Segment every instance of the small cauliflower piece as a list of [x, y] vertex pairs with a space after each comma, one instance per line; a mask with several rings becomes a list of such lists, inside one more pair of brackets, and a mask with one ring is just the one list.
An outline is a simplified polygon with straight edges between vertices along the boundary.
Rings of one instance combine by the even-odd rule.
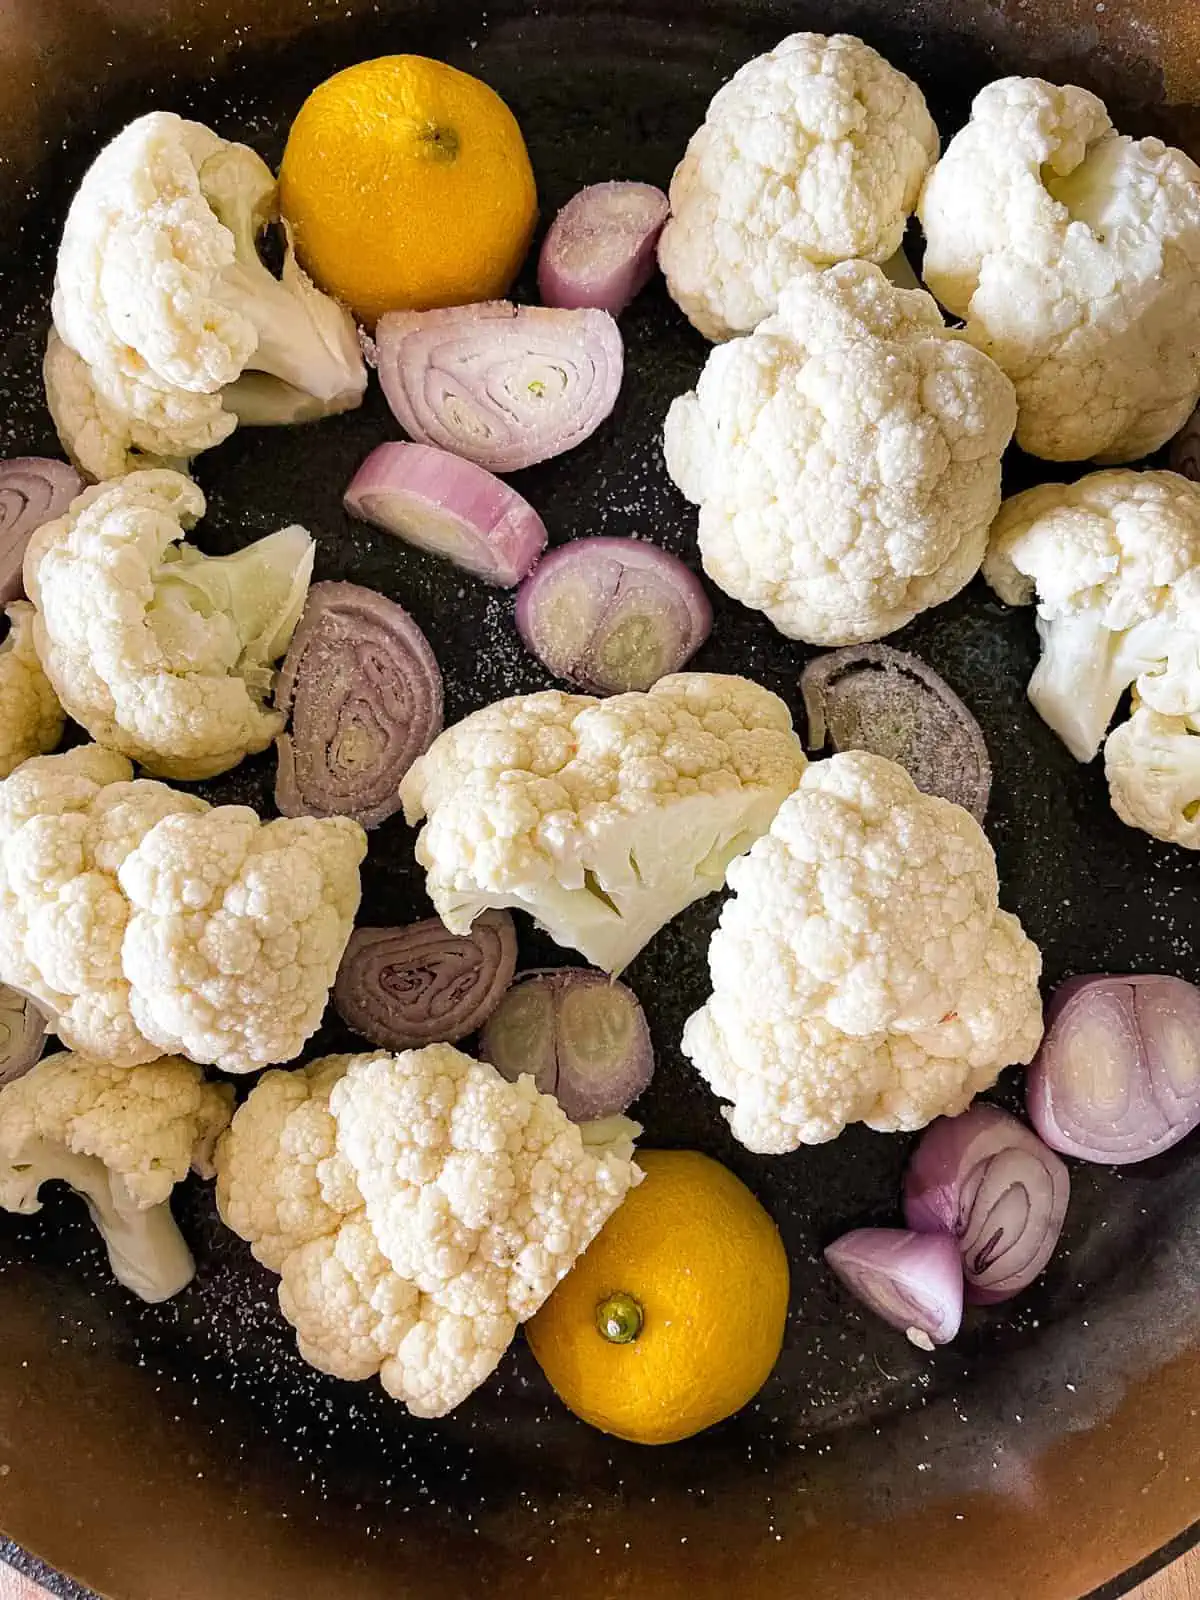
[[1042, 653], [1027, 690], [1033, 705], [1078, 761], [1088, 762], [1097, 754], [1124, 691], [1133, 684], [1147, 707], [1168, 717], [1200, 713], [1200, 487], [1176, 473], [1112, 470], [1090, 474], [1071, 485], [1044, 484], [1006, 500], [994, 525], [983, 571], [996, 595], [1011, 606], [1036, 602]]
[[1104, 749], [1106, 774], [1113, 808], [1122, 821], [1159, 839], [1192, 850], [1200, 849], [1200, 712], [1191, 716], [1165, 716], [1142, 704], [1110, 734]]
[[965, 320], [965, 335], [999, 364], [1016, 385], [1019, 410], [1016, 440], [1028, 453], [1050, 460], [1130, 461], [1152, 453], [1178, 431], [1200, 398], [1200, 350], [1179, 332], [1200, 322], [1200, 166], [1155, 138], [1137, 140], [1117, 134], [1100, 99], [1080, 87], [1054, 85], [1035, 78], [1008, 78], [990, 84], [976, 97], [969, 124], [955, 136], [925, 184], [918, 211], [926, 236], [924, 281], [948, 310]]
[[977, 573], [1001, 498], [1000, 463], [1017, 418], [1012, 386], [994, 363], [946, 327], [930, 295], [893, 286], [879, 268], [855, 261], [792, 283], [780, 297], [779, 310], [752, 335], [712, 351], [695, 391], [675, 400], [667, 417], [664, 441], [668, 471], [683, 493], [700, 507], [699, 540], [705, 571], [724, 592], [766, 615], [783, 634], [830, 647], [880, 639], [956, 593]]
[[1010, 1064], [1030, 1061], [1041, 1039], [1040, 956], [1013, 916], [999, 910], [995, 857], [981, 828], [962, 807], [918, 791], [902, 768], [880, 757], [853, 751], [810, 766], [765, 836], [728, 872], [731, 890], [708, 953], [714, 994], [685, 1025], [681, 1048], [717, 1095], [733, 1102], [724, 1112], [736, 1136], [753, 1151], [773, 1155], [834, 1138], [853, 1120], [884, 1131], [916, 1130], [940, 1115], [957, 1115]]
[[409, 824], [426, 819], [416, 849], [435, 908], [450, 931], [463, 935], [488, 907], [518, 907], [531, 913], [559, 944], [579, 950], [589, 962], [615, 974], [624, 968], [661, 927], [693, 901], [723, 886], [727, 865], [763, 833], [805, 769], [806, 761], [784, 702], [744, 677], [684, 673], [661, 678], [650, 690], [601, 699], [552, 691], [507, 699], [475, 713], [442, 734], [407, 773], [399, 790]]
[[122, 966], [122, 946], [130, 909], [116, 879], [122, 861], [161, 818], [173, 813], [197, 815], [209, 810], [205, 801], [149, 781], [132, 782], [132, 765], [117, 753], [89, 744], [64, 753], [30, 759], [0, 785], [0, 980], [33, 996], [52, 1019], [52, 1027], [65, 1044], [80, 1052], [125, 1067], [151, 1060], [163, 1053], [141, 1034], [130, 1012], [130, 987]]
[[0, 645], [0, 779], [7, 778], [24, 760], [53, 751], [61, 738], [64, 720], [63, 710], [40, 664], [34, 644], [33, 606], [17, 601], [5, 608], [10, 625], [10, 632]]
[[275, 179], [255, 152], [170, 113], [153, 111], [128, 125], [94, 160], [71, 203], [59, 251], [45, 377], [51, 410], [68, 453], [88, 474], [101, 480], [144, 465], [184, 462], [228, 437], [239, 421], [242, 374], [249, 390], [246, 421], [285, 422], [342, 411], [360, 404], [367, 380], [353, 321], [346, 311], [315, 289], [296, 263], [289, 233], [281, 280], [274, 277], [257, 255], [257, 235], [278, 216]]
[[231, 1085], [207, 1083], [197, 1065], [175, 1058], [162, 1058], [137, 1067], [120, 1067], [64, 1052], [45, 1058], [21, 1078], [0, 1089], [0, 1207], [27, 1215], [40, 1210], [40, 1185], [58, 1178], [83, 1196], [105, 1242], [115, 1278], [141, 1299], [154, 1303], [178, 1293], [195, 1273], [191, 1255], [171, 1216], [168, 1198], [190, 1168], [203, 1177], [213, 1177], [215, 1141], [229, 1123], [234, 1102]]
[[279, 1297], [305, 1359], [321, 1370], [355, 1381], [378, 1375], [386, 1391], [420, 1417], [441, 1416], [466, 1399], [494, 1370], [520, 1324], [535, 1312], [642, 1175], [631, 1159], [636, 1125], [615, 1117], [587, 1140], [551, 1096], [538, 1094], [530, 1076], [514, 1084], [446, 1044], [402, 1053], [331, 1057], [292, 1073], [267, 1073], [240, 1109], [217, 1151], [217, 1201], [222, 1218], [281, 1279]]
[[659, 243], [659, 260], [671, 294], [700, 332], [714, 341], [750, 331], [776, 310], [782, 291], [799, 273], [855, 257], [883, 263], [900, 248], [905, 225], [940, 146], [937, 131], [918, 86], [854, 36], [796, 33], [742, 67], [716, 95], [674, 175], [670, 190], [671, 214]]
[[247, 807], [217, 807], [149, 780], [132, 781], [132, 765], [117, 753], [91, 745], [28, 761], [0, 785], [0, 980], [36, 998], [64, 1044], [125, 1068], [171, 1051], [238, 1073], [293, 1058], [318, 1024], [357, 909], [365, 834], [349, 819], [286, 819], [264, 824]]
[[130, 985], [130, 1010], [141, 1033], [159, 1047], [236, 1073], [295, 1058], [319, 1024], [361, 899], [358, 869], [366, 854], [366, 837], [360, 826], [346, 817], [281, 819], [265, 823], [249, 807], [225, 806], [165, 818], [126, 856], [119, 869], [119, 884], [131, 910], [122, 945], [122, 966]]
[[204, 495], [191, 480], [173, 471], [148, 469], [89, 489], [76, 499], [64, 517], [45, 524], [31, 537], [24, 560], [25, 586], [37, 609], [33, 636], [46, 673], [68, 713], [100, 743], [130, 757], [156, 775], [191, 780], [215, 776], [269, 746], [284, 728], [285, 716], [265, 706], [275, 681], [274, 663], [285, 653], [308, 593], [314, 553], [313, 539], [298, 525], [283, 529], [228, 557], [206, 557], [183, 540], [205, 510]]

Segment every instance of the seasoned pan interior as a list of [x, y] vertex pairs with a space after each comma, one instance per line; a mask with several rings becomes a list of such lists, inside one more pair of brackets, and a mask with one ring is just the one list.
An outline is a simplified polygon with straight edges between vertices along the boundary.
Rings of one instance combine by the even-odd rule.
[[[1177, 1364], [1200, 1340], [1200, 1146], [1195, 1139], [1139, 1168], [1075, 1167], [1067, 1232], [1045, 1278], [1013, 1306], [972, 1312], [956, 1345], [930, 1358], [856, 1309], [821, 1268], [820, 1247], [849, 1226], [892, 1223], [909, 1140], [851, 1128], [834, 1144], [758, 1159], [737, 1145], [676, 1047], [684, 1019], [707, 995], [704, 951], [720, 905], [711, 898], [665, 929], [626, 974], [651, 1018], [659, 1069], [638, 1109], [649, 1144], [700, 1147], [744, 1177], [780, 1224], [792, 1264], [792, 1309], [784, 1353], [765, 1391], [738, 1418], [666, 1451], [626, 1446], [580, 1425], [559, 1406], [518, 1338], [493, 1381], [441, 1423], [415, 1422], [377, 1387], [326, 1380], [302, 1363], [275, 1303], [274, 1280], [216, 1220], [210, 1192], [191, 1182], [176, 1200], [200, 1273], [178, 1300], [146, 1308], [114, 1288], [79, 1202], [56, 1192], [33, 1220], [0, 1214], [0, 1304], [13, 1331], [0, 1366], [0, 1411], [15, 1478], [0, 1477], [0, 1524], [92, 1584], [138, 1600], [174, 1595], [273, 1596], [290, 1548], [319, 1595], [722, 1593], [748, 1563], [759, 1594], [1065, 1596], [1110, 1576], [1200, 1513], [1196, 1423], [1070, 1468], [1080, 1506], [1042, 1459], [1114, 1414], [1126, 1393], [1174, 1362], [1169, 1410], [1200, 1402], [1200, 1376]], [[196, 116], [277, 162], [289, 120], [314, 82], [356, 59], [402, 49], [433, 55], [486, 78], [513, 107], [529, 142], [545, 220], [583, 182], [629, 176], [665, 185], [714, 88], [742, 62], [797, 26], [859, 32], [922, 85], [945, 138], [964, 120], [972, 93], [1004, 71], [1035, 71], [1098, 89], [1123, 129], [1191, 141], [1197, 117], [1185, 108], [1189, 0], [1173, 7], [1010, 3], [704, 4], [386, 5], [350, 17], [313, 6], [285, 38], [198, 11], [183, 45], [169, 36], [179, 17], [83, 9], [76, 20], [43, 12], [42, 62], [63, 71], [24, 147], [12, 151], [0, 300], [2, 453], [57, 452], [38, 381], [55, 245], [70, 188], [100, 143], [133, 115], [157, 105]], [[1195, 979], [1200, 910], [1195, 861], [1120, 824], [1108, 807], [1101, 767], [1078, 768], [1024, 697], [1037, 649], [1031, 613], [1005, 611], [979, 582], [890, 641], [930, 662], [965, 700], [986, 733], [995, 774], [987, 828], [998, 854], [1003, 900], [1043, 949], [1047, 984], [1075, 971], [1163, 971]], [[363, 409], [304, 430], [243, 430], [196, 465], [210, 508], [197, 542], [218, 554], [293, 520], [314, 531], [317, 579], [354, 579], [402, 602], [426, 631], [445, 673], [447, 721], [500, 696], [550, 685], [513, 630], [512, 599], [345, 517], [340, 493], [369, 448], [398, 432], [374, 387]], [[628, 373], [615, 416], [578, 450], [513, 478], [559, 542], [580, 534], [647, 534], [695, 566], [694, 514], [667, 480], [658, 445], [667, 404], [696, 378], [707, 349], [656, 282], [623, 318]], [[716, 628], [696, 667], [751, 675], [800, 711], [798, 674], [809, 653], [715, 591]], [[398, 817], [372, 835], [361, 922], [386, 924], [428, 914], [409, 831]], [[208, 1472], [222, 1587], [197, 1588], [199, 1523], [163, 1526], [177, 1480]], [[832, 1528], [885, 1526], [924, 1529], [893, 1541], [894, 1587], [874, 1588], [850, 1538], [823, 1538]], [[273, 756], [262, 756], [200, 791], [272, 814]], [[1023, 1505], [1041, 1533], [1014, 1531], [981, 1570], [996, 1527]], [[1164, 1479], [1142, 1515], [1111, 1512], [1139, 1493], [1160, 1450]], [[523, 922], [522, 965], [568, 959]], [[80, 1460], [28, 1459], [28, 1446], [58, 1430]], [[335, 1018], [311, 1044], [310, 1055], [357, 1046]], [[145, 1460], [124, 1445], [130, 1407], [144, 1407]], [[939, 1555], [923, 1576], [904, 1552], [926, 1550], [936, 1524]], [[998, 1098], [1017, 1105], [1017, 1074], [1005, 1075]], [[1014, 461], [1012, 484], [1033, 481], [1033, 463]]]

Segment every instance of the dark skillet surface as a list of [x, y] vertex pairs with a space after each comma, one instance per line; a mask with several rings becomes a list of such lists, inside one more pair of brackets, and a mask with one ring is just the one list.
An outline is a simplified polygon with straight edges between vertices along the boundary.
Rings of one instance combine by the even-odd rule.
[[[761, 1487], [738, 1504], [765, 1536], [789, 1531], [783, 1505], [829, 1474], [855, 1477], [868, 1502], [893, 1514], [947, 1490], [993, 1486], [1021, 1492], [1037, 1455], [1061, 1434], [1086, 1428], [1111, 1413], [1129, 1382], [1200, 1339], [1200, 1139], [1136, 1169], [1072, 1166], [1073, 1197], [1062, 1244], [1044, 1278], [1014, 1306], [971, 1312], [955, 1346], [928, 1357], [859, 1311], [822, 1271], [820, 1247], [850, 1226], [896, 1223], [899, 1182], [911, 1141], [852, 1128], [834, 1143], [781, 1158], [756, 1158], [738, 1146], [676, 1047], [683, 1020], [706, 996], [705, 945], [720, 908], [716, 897], [690, 909], [650, 945], [625, 976], [646, 1007], [658, 1052], [657, 1077], [637, 1108], [649, 1145], [698, 1146], [724, 1161], [753, 1188], [781, 1226], [792, 1266], [792, 1307], [784, 1353], [766, 1389], [741, 1415], [698, 1439], [660, 1452], [621, 1445], [578, 1424], [556, 1403], [519, 1338], [492, 1382], [436, 1426], [414, 1422], [373, 1383], [350, 1386], [315, 1373], [300, 1360], [274, 1300], [274, 1280], [217, 1221], [209, 1190], [189, 1182], [176, 1207], [200, 1263], [196, 1284], [165, 1307], [142, 1307], [113, 1288], [79, 1203], [55, 1192], [35, 1220], [0, 1215], [1, 1271], [38, 1274], [57, 1299], [62, 1340], [194, 1386], [204, 1427], [230, 1414], [250, 1433], [269, 1431], [305, 1485], [314, 1518], [331, 1505], [371, 1526], [401, 1518], [439, 1521], [463, 1539], [499, 1516], [508, 1546], [536, 1558], [560, 1525], [590, 1509], [681, 1493], [702, 1513], [747, 1478]], [[391, 50], [417, 49], [481, 74], [510, 102], [527, 134], [545, 220], [581, 183], [622, 175], [665, 184], [713, 90], [738, 64], [798, 25], [857, 30], [921, 82], [945, 137], [964, 120], [971, 95], [987, 79], [1021, 64], [1100, 88], [1129, 132], [1149, 131], [1152, 77], [1122, 75], [1086, 58], [1086, 39], [1054, 39], [1039, 61], [1018, 51], [1002, 62], [967, 38], [879, 23], [873, 6], [744, 9], [629, 17], [455, 12], [455, 22], [382, 20], [332, 27], [196, 90], [166, 83], [115, 98], [51, 165], [42, 200], [22, 239], [27, 265], [0, 288], [2, 453], [57, 452], [36, 377], [56, 240], [69, 187], [104, 137], [153, 104], [198, 116], [277, 162], [287, 124], [310, 85], [347, 62]], [[979, 583], [891, 639], [941, 672], [981, 721], [996, 774], [986, 826], [998, 854], [1003, 899], [1044, 951], [1047, 986], [1075, 971], [1160, 971], [1196, 978], [1196, 859], [1121, 826], [1107, 805], [1101, 763], [1080, 769], [1029, 707], [1023, 691], [1037, 653], [1031, 612], [1006, 612]], [[318, 537], [317, 579], [351, 578], [400, 600], [426, 630], [445, 673], [448, 722], [493, 699], [552, 683], [518, 643], [511, 599], [344, 517], [340, 491], [371, 446], [398, 433], [374, 385], [362, 411], [308, 430], [244, 431], [196, 464], [210, 507], [195, 542], [218, 554], [293, 520]], [[697, 565], [693, 511], [671, 487], [659, 458], [661, 423], [672, 396], [693, 384], [707, 350], [656, 282], [623, 318], [628, 373], [615, 416], [575, 453], [512, 478], [543, 514], [555, 543], [583, 534], [644, 534]], [[811, 653], [712, 590], [717, 624], [696, 668], [746, 673], [783, 696], [800, 721], [799, 671]], [[396, 818], [371, 835], [361, 922], [398, 922], [429, 913], [407, 828]], [[260, 757], [201, 791], [272, 814], [273, 757]], [[523, 965], [572, 960], [523, 923]], [[334, 1017], [305, 1054], [361, 1047]], [[1007, 1073], [994, 1097], [1018, 1107], [1019, 1073]], [[1033, 464], [1015, 460], [1012, 483], [1028, 482]]]

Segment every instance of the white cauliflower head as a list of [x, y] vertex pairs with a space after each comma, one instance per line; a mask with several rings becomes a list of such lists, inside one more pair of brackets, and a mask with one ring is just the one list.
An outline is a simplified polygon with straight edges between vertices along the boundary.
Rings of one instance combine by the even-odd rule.
[[130, 984], [130, 1009], [141, 1032], [158, 1046], [235, 1073], [294, 1058], [320, 1023], [360, 900], [359, 866], [366, 854], [366, 836], [358, 824], [344, 817], [280, 819], [263, 824], [251, 808], [226, 805], [195, 814], [166, 817], [121, 862], [118, 882], [131, 911], [122, 946], [123, 969]]
[[463, 934], [487, 907], [518, 907], [531, 913], [557, 941], [613, 974], [623, 969], [663, 925], [695, 900], [722, 887], [729, 862], [763, 833], [807, 765], [787, 708], [777, 696], [741, 677], [686, 673], [661, 678], [650, 690], [600, 699], [552, 691], [507, 699], [475, 713], [442, 734], [404, 777], [400, 792], [409, 823], [427, 819], [417, 843], [417, 859], [427, 870], [427, 891], [448, 929]]
[[862, 41], [852, 36], [796, 33], [742, 67], [716, 95], [674, 175], [670, 189], [671, 215], [660, 239], [659, 260], [671, 294], [700, 332], [716, 340], [749, 331], [775, 310], [784, 287], [801, 272], [855, 257], [884, 262], [899, 249], [907, 220], [938, 151], [938, 134], [918, 86]]
[[700, 506], [699, 539], [705, 571], [724, 591], [767, 616], [782, 633], [822, 645], [842, 645], [879, 639], [960, 590], [978, 570], [1000, 499], [1000, 460], [1012, 434], [1016, 412], [1012, 386], [994, 363], [945, 327], [931, 296], [893, 286], [878, 268], [856, 261], [795, 281], [781, 296], [778, 312], [753, 334], [712, 351], [695, 391], [676, 399], [667, 416], [664, 445], [669, 473], [685, 495]]
[[708, 951], [713, 995], [685, 1026], [682, 1049], [716, 1093], [732, 1102], [726, 1113], [735, 1135], [752, 1150], [775, 1154], [836, 1137], [852, 1120], [886, 1131], [919, 1129], [938, 1115], [956, 1115], [1009, 1064], [1031, 1060], [1041, 1038], [1040, 957], [1015, 918], [999, 910], [995, 858], [982, 829], [962, 807], [918, 791], [901, 767], [875, 755], [852, 751], [811, 766], [765, 836], [728, 872], [732, 894]]
[[44, 1059], [23, 1076], [0, 1090], [0, 1207], [29, 1215], [40, 1209], [40, 1185], [61, 1178], [84, 1197], [107, 1246], [113, 1273], [122, 1284], [143, 1299], [156, 1302], [178, 1292], [193, 1276], [194, 1264], [167, 1204], [173, 1189], [191, 1170], [212, 1178], [215, 1144], [231, 1118], [234, 1094], [230, 1085], [207, 1083], [197, 1065], [173, 1057], [134, 1067], [120, 1067], [64, 1052]]
[[[85, 471], [100, 479], [154, 461], [182, 462], [223, 440], [238, 425], [238, 378], [253, 373], [253, 421], [294, 420], [297, 389], [311, 398], [310, 416], [359, 405], [367, 380], [350, 314], [316, 290], [296, 264], [289, 236], [282, 279], [276, 279], [257, 256], [256, 235], [278, 215], [275, 179], [255, 152], [170, 113], [153, 111], [130, 124], [96, 157], [71, 203], [59, 251], [53, 301], [54, 330], [44, 369], [51, 409], [67, 450]], [[265, 395], [272, 383], [278, 390], [275, 417]]]
[[1179, 334], [1200, 321], [1200, 168], [1184, 154], [1154, 138], [1136, 140], [1116, 134], [1102, 101], [1084, 89], [1030, 78], [1009, 78], [990, 84], [975, 99], [970, 123], [954, 137], [926, 184], [918, 210], [926, 235], [924, 280], [947, 308], [965, 320], [967, 338], [994, 358], [1015, 383], [1019, 406], [1016, 440], [1029, 453], [1050, 460], [1130, 461], [1151, 453], [1178, 431], [1200, 397], [1200, 354], [1194, 341]]
[[264, 705], [275, 683], [273, 665], [286, 651], [307, 595], [314, 554], [313, 539], [298, 525], [281, 530], [227, 557], [205, 557], [183, 539], [205, 510], [204, 495], [191, 480], [173, 471], [149, 469], [91, 488], [78, 497], [64, 516], [37, 529], [27, 548], [24, 563], [25, 588], [38, 609], [33, 632], [43, 667], [65, 708], [97, 741], [132, 758], [156, 775], [193, 780], [217, 775], [270, 745], [283, 730], [285, 717]]
[[238, 1112], [218, 1151], [217, 1201], [223, 1219], [280, 1278], [280, 1306], [296, 1330], [301, 1355], [319, 1369], [356, 1381], [378, 1374], [385, 1389], [418, 1416], [441, 1416], [463, 1401], [494, 1370], [519, 1324], [535, 1312], [642, 1175], [632, 1161], [636, 1125], [614, 1118], [605, 1139], [586, 1141], [551, 1096], [538, 1094], [529, 1076], [514, 1084], [446, 1044], [400, 1053], [328, 1058], [293, 1073], [267, 1073]]
[[1193, 850], [1200, 849], [1200, 712], [1190, 716], [1165, 716], [1146, 705], [1141, 705], [1109, 735], [1104, 748], [1105, 767], [1112, 807], [1123, 822], [1157, 838]]
[[1200, 487], [1176, 473], [1112, 470], [1090, 474], [1071, 485], [1045, 484], [1006, 500], [994, 525], [983, 573], [998, 596], [1012, 606], [1036, 602], [1042, 654], [1027, 690], [1034, 706], [1079, 762], [1094, 758], [1125, 691], [1132, 684], [1148, 707], [1168, 717], [1200, 713]]
[[9, 634], [0, 644], [0, 779], [7, 778], [23, 761], [52, 751], [61, 739], [64, 720], [63, 709], [39, 661], [34, 642], [34, 610], [28, 603], [16, 602], [5, 608], [10, 626]]
[[[96, 1058], [129, 1067], [170, 1050], [236, 1073], [294, 1057], [318, 1024], [357, 908], [365, 834], [349, 819], [290, 819], [264, 824], [247, 807], [217, 807], [149, 780], [134, 781], [128, 760], [99, 746], [87, 746], [27, 762], [0, 785], [0, 980], [35, 997], [64, 1043]], [[174, 825], [161, 835], [157, 825], [166, 819]]]

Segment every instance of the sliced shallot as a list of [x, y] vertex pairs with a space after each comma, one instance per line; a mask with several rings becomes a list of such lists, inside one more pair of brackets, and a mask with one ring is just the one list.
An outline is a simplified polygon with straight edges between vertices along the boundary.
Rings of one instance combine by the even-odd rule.
[[617, 317], [646, 285], [656, 266], [656, 244], [669, 212], [669, 201], [663, 191], [642, 182], [613, 181], [593, 184], [578, 192], [557, 214], [547, 234], [539, 256], [538, 275], [539, 292], [546, 306], [565, 308], [596, 307]]
[[810, 749], [818, 750], [828, 744], [833, 751], [862, 750], [886, 757], [904, 767], [919, 789], [961, 805], [982, 822], [990, 794], [991, 768], [986, 744], [976, 719], [939, 675], [917, 658], [882, 644], [849, 647], [817, 657], [805, 667], [801, 679]]
[[87, 485], [74, 466], [53, 458], [19, 457], [0, 461], [0, 606], [22, 596], [22, 566], [26, 547], [33, 532], [66, 511], [71, 502]]
[[712, 626], [712, 607], [698, 578], [675, 556], [651, 544], [631, 538], [595, 537], [572, 541], [549, 552], [523, 584], [517, 596], [516, 624], [527, 647], [552, 673], [592, 693], [605, 694], [647, 689], [663, 675], [680, 670], [706, 639]]
[[0, 984], [0, 1084], [14, 1081], [36, 1064], [42, 1052], [46, 1031], [46, 1020], [30, 998], [10, 987]]
[[945, 1235], [886, 1228], [863, 1228], [844, 1235], [824, 1250], [825, 1261], [846, 1288], [870, 1310], [906, 1335], [917, 1347], [928, 1350], [951, 1341], [960, 1330], [964, 1300], [964, 1280], [957, 1242]]
[[1177, 977], [1097, 975], [1070, 979], [1056, 990], [1048, 1008], [1046, 1034], [1026, 1077], [1026, 1103], [1031, 1120], [1045, 1142], [1055, 1150], [1089, 1161], [1112, 1164], [1140, 1162], [1169, 1149], [1200, 1124], [1200, 989]]
[[479, 1053], [512, 1082], [524, 1073], [532, 1074], [539, 1090], [555, 1095], [571, 1120], [585, 1122], [623, 1111], [648, 1086], [654, 1070], [653, 1048], [643, 1009], [629, 988], [592, 969], [562, 968], [524, 975], [504, 996], [483, 1029]]
[[313, 585], [278, 678], [276, 704], [291, 717], [291, 730], [277, 741], [276, 805], [285, 816], [349, 816], [372, 828], [399, 809], [398, 784], [418, 756], [424, 753], [442, 728], [443, 692], [440, 669], [424, 634], [402, 606], [373, 591], [350, 583], [325, 582]]
[[1063, 1161], [1020, 1121], [995, 1106], [979, 1102], [961, 1116], [936, 1120], [922, 1138], [905, 1176], [904, 1215], [909, 1228], [922, 1233], [944, 1233], [955, 1239], [961, 1252], [968, 1300], [984, 1304], [1007, 1300], [1028, 1286], [1047, 1265], [1058, 1241], [1066, 1215], [1070, 1192], [1069, 1174]]
[[390, 441], [379, 446], [365, 459], [346, 491], [344, 502], [348, 512], [418, 547], [435, 553], [490, 583], [509, 588], [524, 578], [548, 542], [542, 519], [522, 496], [480, 465], [431, 446]]
[[511, 915], [503, 910], [487, 910], [477, 918], [467, 936], [454, 936], [435, 918], [400, 927], [355, 929], [346, 948], [333, 990], [334, 1005], [346, 1024], [374, 1045], [391, 1050], [418, 1048], [433, 1043], [453, 1043], [476, 1031], [492, 1013], [513, 979], [518, 944]]
[[389, 312], [378, 321], [375, 337], [375, 357], [383, 390], [393, 413], [413, 440], [446, 449], [496, 473], [521, 469], [568, 451], [590, 436], [612, 410], [620, 390], [624, 348], [615, 321], [604, 311], [515, 306], [508, 302], [489, 303], [421, 312]]

